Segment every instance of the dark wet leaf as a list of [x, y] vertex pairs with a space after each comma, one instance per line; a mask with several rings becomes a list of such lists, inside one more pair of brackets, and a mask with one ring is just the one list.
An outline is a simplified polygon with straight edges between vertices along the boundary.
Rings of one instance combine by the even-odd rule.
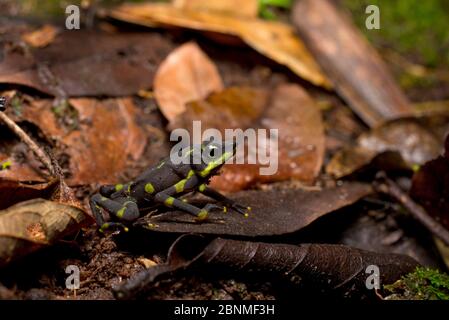
[[151, 88], [156, 68], [171, 49], [170, 43], [159, 35], [148, 33], [121, 33], [113, 34], [92, 32], [80, 30], [76, 32], [65, 31], [60, 33], [50, 44], [43, 48], [31, 48], [29, 54], [14, 50], [5, 45], [1, 48], [3, 58], [0, 62], [0, 83], [25, 85], [55, 96], [89, 96], [96, 95], [119, 96], [134, 94], [141, 89]]
[[[426, 118], [407, 118], [390, 121], [366, 133], [364, 133], [358, 138], [355, 146], [347, 147], [336, 153], [327, 166], [326, 172], [337, 178], [343, 177], [372, 164], [377, 167], [385, 170], [392, 169], [411, 169], [417, 165], [421, 165], [434, 158], [439, 154], [443, 137], [438, 136], [442, 133], [441, 127], [432, 120], [432, 117]], [[435, 120], [439, 119], [441, 120], [448, 119], [447, 115], [436, 115]], [[449, 128], [448, 122], [444, 122], [442, 126]]]
[[413, 259], [404, 255], [375, 253], [341, 245], [321, 244], [303, 244], [297, 245], [239, 241], [219, 238], [211, 241], [192, 241], [192, 236], [187, 236], [177, 240], [170, 249], [168, 260], [166, 264], [147, 269], [135, 275], [129, 280], [113, 289], [116, 297], [122, 299], [131, 297], [144, 289], [148, 289], [148, 285], [154, 282], [183, 269], [203, 266], [209, 268], [224, 268], [242, 272], [267, 272], [284, 277], [300, 277], [301, 281], [313, 288], [325, 291], [339, 291], [346, 297], [374, 297], [374, 292], [366, 287], [367, 275], [366, 270], [369, 265], [377, 265], [381, 271], [380, 276], [381, 283], [392, 283], [404, 275], [414, 270], [419, 264]]
[[156, 232], [213, 234], [224, 235], [236, 235], [248, 237], [278, 235], [290, 233], [300, 230], [322, 216], [353, 203], [372, 192], [371, 188], [368, 184], [354, 183], [346, 183], [339, 187], [326, 189], [319, 191], [291, 190], [254, 191], [246, 191], [235, 194], [231, 197], [239, 203], [250, 206], [252, 210], [248, 218], [231, 210], [226, 214], [220, 211], [212, 212], [208, 220], [203, 223], [195, 223], [192, 215], [180, 211], [164, 212], [159, 215], [144, 217], [136, 223]]
[[445, 147], [445, 151], [442, 156], [428, 162], [420, 168], [420, 169], [414, 176], [412, 186], [410, 192], [413, 198], [414, 198], [426, 209], [427, 213], [441, 223], [445, 228], [449, 230], [449, 134], [446, 139]]
[[386, 66], [375, 50], [360, 33], [347, 17], [328, 1], [324, 0], [303, 0], [295, 2], [292, 12], [292, 21], [305, 43], [330, 79], [337, 91], [347, 102], [351, 107], [366, 123], [372, 127], [379, 125], [386, 120], [411, 115], [413, 111], [407, 99], [391, 75]]
[[35, 199], [19, 203], [7, 209], [0, 211], [0, 267], [5, 265], [10, 262], [42, 248], [50, 245], [64, 236], [77, 230], [88, 221], [88, 215], [79, 208], [42, 199]]
[[272, 138], [269, 130], [273, 129], [278, 130], [278, 158], [271, 159], [277, 162], [277, 170], [274, 174], [262, 175], [260, 170], [268, 164], [250, 164], [248, 156], [243, 164], [229, 164], [224, 167], [222, 174], [212, 179], [212, 186], [222, 190], [231, 191], [241, 190], [259, 182], [263, 183], [293, 179], [297, 179], [307, 183], [312, 183], [320, 171], [323, 159], [325, 139], [323, 123], [320, 111], [314, 100], [307, 93], [303, 88], [295, 84], [281, 84], [272, 92], [260, 88], [242, 87], [233, 87], [212, 95], [203, 101], [197, 101], [189, 103], [186, 111], [182, 114], [172, 123], [171, 128], [186, 128], [192, 132], [192, 121], [201, 120], [202, 131], [212, 127], [219, 130], [225, 139], [225, 129], [264, 129], [265, 136], [258, 136], [258, 146], [246, 144], [244, 152], [247, 157], [250, 153], [260, 155], [261, 151], [255, 150], [260, 146], [269, 146]]

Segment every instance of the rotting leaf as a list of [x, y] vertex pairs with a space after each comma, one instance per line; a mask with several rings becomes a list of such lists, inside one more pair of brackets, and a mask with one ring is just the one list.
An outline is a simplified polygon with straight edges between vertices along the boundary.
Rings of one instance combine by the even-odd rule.
[[42, 199], [35, 199], [19, 203], [7, 209], [0, 211], [0, 267], [4, 266], [12, 261], [17, 259], [37, 250], [50, 245], [59, 239], [68, 234], [77, 230], [86, 223], [88, 215], [78, 208]]
[[449, 230], [449, 136], [448, 134], [445, 144], [445, 151], [443, 155], [424, 164], [414, 176], [410, 193], [426, 210], [428, 214], [441, 223], [445, 228]]
[[314, 55], [338, 92], [348, 103], [351, 107], [366, 123], [372, 127], [378, 126], [386, 120], [412, 115], [412, 110], [407, 99], [389, 72], [386, 66], [377, 53], [351, 22], [349, 18], [344, 16], [333, 4], [325, 0], [302, 0], [295, 2], [292, 12], [292, 22], [308, 47]]
[[[51, 100], [36, 100], [24, 108], [22, 114], [16, 118], [17, 122], [25, 120], [36, 125], [48, 139], [57, 141], [61, 152], [67, 155], [70, 176], [67, 180], [69, 185], [96, 183], [113, 183], [126, 167], [130, 159], [137, 160], [142, 154], [147, 143], [147, 137], [151, 135], [150, 126], [142, 126], [137, 123], [142, 111], [135, 106], [131, 98], [126, 98], [99, 100], [84, 98], [68, 100], [76, 111], [77, 118], [72, 120], [78, 122], [77, 128], [67, 128], [59, 120], [53, 109]], [[42, 177], [35, 172], [28, 162], [24, 163], [20, 161], [20, 156], [13, 156], [11, 170], [0, 171], [0, 177], [20, 181], [28, 180], [35, 181], [43, 181]]]
[[373, 192], [371, 186], [366, 184], [348, 182], [338, 187], [325, 189], [318, 191], [292, 190], [246, 191], [234, 194], [231, 197], [238, 203], [250, 206], [252, 209], [248, 219], [230, 209], [228, 214], [220, 211], [212, 212], [206, 222], [200, 223], [195, 223], [191, 215], [181, 211], [162, 212], [160, 215], [146, 216], [137, 221], [135, 224], [155, 232], [190, 233], [228, 235], [235, 235], [248, 237], [280, 235], [294, 232], [303, 228], [322, 216], [353, 203]]
[[[243, 189], [259, 182], [267, 182], [297, 179], [307, 183], [312, 183], [320, 171], [324, 155], [324, 146], [325, 142], [323, 122], [320, 111], [314, 100], [307, 93], [303, 88], [296, 84], [281, 84], [271, 92], [259, 88], [243, 87], [233, 87], [226, 89], [219, 93], [210, 95], [206, 100], [192, 102], [187, 105], [186, 112], [178, 116], [170, 126], [171, 129], [178, 128], [184, 128], [192, 132], [192, 122], [200, 119], [202, 130], [213, 128], [220, 130], [222, 136], [226, 138], [225, 129], [255, 130], [262, 129], [268, 134], [258, 136], [258, 146], [242, 143], [242, 150], [237, 150], [237, 158], [247, 156], [244, 164], [235, 164], [231, 163], [224, 166], [222, 174], [212, 179], [212, 186], [224, 191], [235, 191]], [[275, 134], [278, 141], [278, 157], [270, 153], [271, 164], [260, 164], [260, 153], [255, 148], [266, 145], [269, 152], [270, 143], [274, 145]], [[272, 174], [261, 174], [261, 170], [266, 170], [271, 165], [273, 170]], [[258, 154], [259, 158], [255, 159], [254, 155]], [[273, 135], [272, 130], [277, 130]]]
[[277, 22], [254, 19], [204, 10], [190, 10], [177, 8], [169, 4], [157, 3], [148, 3], [146, 4], [125, 4], [109, 11], [109, 15], [115, 19], [151, 27], [158, 26], [175, 26], [203, 31], [208, 31], [238, 37], [260, 53], [289, 68], [299, 76], [318, 86], [330, 87], [329, 81], [321, 71], [314, 59], [289, 25]]
[[[443, 138], [438, 136], [438, 132], [443, 132], [436, 127], [428, 126], [433, 123], [431, 119], [421, 118], [404, 118], [390, 121], [366, 133], [363, 133], [357, 140], [356, 145], [345, 148], [335, 154], [326, 167], [326, 172], [337, 178], [349, 175], [371, 164], [373, 164], [385, 170], [390, 169], [411, 169], [417, 165], [421, 165], [437, 156], [441, 149], [441, 143]], [[447, 115], [436, 115], [437, 118], [448, 119]], [[442, 126], [448, 127], [447, 122]]]
[[158, 103], [159, 108], [169, 122], [173, 121], [175, 117], [185, 111], [185, 104], [190, 101], [203, 99], [213, 92], [217, 92], [223, 90], [223, 83], [216, 67], [213, 63], [199, 47], [196, 43], [190, 42], [179, 47], [169, 54], [159, 67], [156, 73], [154, 81], [154, 95]]
[[141, 89], [146, 89], [152, 86], [153, 77], [157, 67], [171, 49], [171, 44], [158, 34], [144, 33], [119, 33], [113, 34], [93, 32], [80, 30], [76, 32], [65, 31], [60, 33], [50, 44], [43, 48], [32, 48], [28, 56], [20, 52], [11, 50], [5, 45], [0, 48], [4, 57], [0, 62], [0, 84], [17, 84], [31, 87], [51, 95], [64, 97], [79, 96], [104, 95], [113, 97], [134, 94]]
[[195, 236], [185, 236], [179, 238], [169, 250], [168, 263], [144, 270], [138, 273], [125, 282], [113, 288], [115, 296], [120, 299], [129, 298], [148, 288], [149, 284], [187, 268], [224, 268], [240, 272], [268, 272], [285, 278], [300, 277], [301, 282], [313, 288], [328, 292], [339, 291], [346, 297], [367, 297], [376, 298], [373, 290], [368, 289], [366, 285], [367, 275], [366, 271], [368, 266], [375, 265], [381, 269], [380, 278], [381, 283], [392, 283], [404, 275], [414, 270], [419, 264], [412, 258], [404, 255], [375, 253], [341, 245], [323, 244], [302, 244], [298, 245], [251, 242], [218, 238], [208, 242], [200, 237], [195, 240]]

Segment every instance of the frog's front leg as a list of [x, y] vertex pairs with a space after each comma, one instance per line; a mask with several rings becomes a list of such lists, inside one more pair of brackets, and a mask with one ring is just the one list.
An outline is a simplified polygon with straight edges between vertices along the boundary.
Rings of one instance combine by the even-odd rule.
[[104, 218], [102, 213], [102, 209], [106, 210], [109, 214], [115, 216], [117, 219], [128, 222], [136, 220], [139, 216], [139, 210], [137, 204], [133, 198], [126, 197], [122, 197], [115, 199], [111, 199], [101, 195], [97, 193], [91, 197], [90, 201], [90, 205], [93, 212], [98, 225], [100, 226], [100, 232], [102, 232], [106, 229], [113, 227], [122, 227], [126, 232], [128, 229], [123, 223], [117, 222], [106, 222]]
[[205, 220], [208, 216], [209, 212], [214, 209], [222, 209], [218, 206], [213, 204], [208, 204], [204, 207], [202, 209], [185, 202], [174, 197], [174, 195], [187, 191], [192, 190], [196, 187], [199, 181], [197, 175], [192, 175], [187, 178], [180, 181], [174, 185], [166, 189], [155, 194], [154, 199], [158, 202], [168, 207], [172, 207], [189, 213], [196, 216], [197, 220], [201, 221]]
[[211, 188], [204, 184], [202, 184], [198, 186], [198, 190], [199, 192], [224, 204], [225, 205], [224, 210], [226, 213], [226, 206], [228, 206], [233, 209], [239, 213], [243, 214], [246, 217], [248, 217], [248, 212], [251, 211], [251, 207], [242, 205], [237, 203], [233, 200], [223, 195], [217, 191]]

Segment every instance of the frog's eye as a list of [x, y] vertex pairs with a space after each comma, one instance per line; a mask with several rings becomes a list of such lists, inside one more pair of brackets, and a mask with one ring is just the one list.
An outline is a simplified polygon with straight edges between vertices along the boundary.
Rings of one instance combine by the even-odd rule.
[[212, 160], [218, 159], [221, 155], [221, 151], [220, 148], [214, 145], [211, 145], [207, 147], [206, 158], [208, 160], [204, 161], [207, 163]]

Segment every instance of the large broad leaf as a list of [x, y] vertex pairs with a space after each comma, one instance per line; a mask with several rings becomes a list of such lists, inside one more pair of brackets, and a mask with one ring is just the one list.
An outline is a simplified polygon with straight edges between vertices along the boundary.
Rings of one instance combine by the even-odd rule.
[[277, 171], [263, 175], [261, 169], [268, 168], [269, 164], [250, 164], [250, 158], [245, 159], [245, 164], [228, 164], [224, 166], [222, 174], [213, 178], [212, 185], [222, 190], [234, 191], [246, 188], [257, 182], [267, 182], [296, 179], [309, 183], [315, 179], [319, 172], [322, 164], [324, 153], [324, 130], [320, 111], [314, 100], [307, 93], [303, 88], [295, 84], [281, 84], [272, 91], [247, 87], [233, 87], [212, 95], [205, 100], [189, 103], [184, 113], [180, 115], [170, 124], [170, 128], [185, 128], [191, 131], [193, 137], [192, 121], [201, 120], [202, 131], [212, 127], [221, 131], [222, 137], [226, 138], [226, 129], [256, 130], [261, 128], [263, 135], [258, 137], [257, 145], [247, 144], [245, 149], [237, 153], [238, 158], [243, 152], [259, 156], [262, 151], [256, 149], [260, 146], [269, 146], [274, 137], [270, 130], [277, 130], [278, 144], [278, 157], [274, 157], [273, 153], [272, 165], [273, 170], [277, 167]]
[[0, 61], [0, 83], [18, 84], [31, 87], [51, 95], [60, 96], [87, 96], [96, 95], [119, 96], [134, 94], [141, 89], [146, 89], [151, 87], [156, 68], [171, 49], [170, 43], [159, 35], [148, 33], [122, 33], [112, 34], [91, 32], [80, 30], [76, 32], [67, 31], [60, 33], [47, 47], [31, 49], [29, 55], [17, 50], [12, 50], [6, 45], [0, 47], [3, 57]]
[[79, 229], [86, 222], [87, 214], [78, 208], [41, 199], [35, 199], [17, 204], [5, 210], [0, 211], [0, 266], [4, 266], [10, 262], [37, 250], [50, 245], [64, 236]]
[[239, 37], [254, 49], [279, 63], [285, 65], [298, 75], [316, 85], [329, 87], [329, 82], [299, 38], [294, 33], [293, 29], [288, 25], [281, 23], [230, 15], [208, 10], [198, 10], [180, 9], [169, 4], [153, 3], [134, 5], [126, 4], [109, 11], [109, 15], [114, 18], [129, 22], [152, 27], [157, 26], [175, 26], [204, 31], [209, 31]]
[[[346, 183], [339, 187], [326, 189], [318, 191], [293, 190], [247, 191], [233, 194], [231, 198], [243, 205], [251, 206], [252, 210], [248, 218], [245, 218], [240, 214], [229, 209], [230, 213], [224, 213], [220, 211], [212, 212], [205, 223], [194, 223], [194, 216], [181, 211], [163, 212], [154, 216], [147, 216], [138, 221], [137, 224], [155, 232], [195, 233], [206, 234], [235, 235], [248, 237], [280, 235], [295, 232], [305, 227], [320, 217], [357, 201], [373, 192], [370, 185], [357, 183]], [[205, 205], [200, 203], [199, 206]]]
[[412, 110], [405, 96], [389, 72], [386, 66], [377, 53], [346, 16], [327, 0], [296, 0], [292, 13], [292, 21], [307, 46], [314, 55], [338, 92], [358, 115], [369, 125], [374, 127], [386, 120], [411, 115]]

